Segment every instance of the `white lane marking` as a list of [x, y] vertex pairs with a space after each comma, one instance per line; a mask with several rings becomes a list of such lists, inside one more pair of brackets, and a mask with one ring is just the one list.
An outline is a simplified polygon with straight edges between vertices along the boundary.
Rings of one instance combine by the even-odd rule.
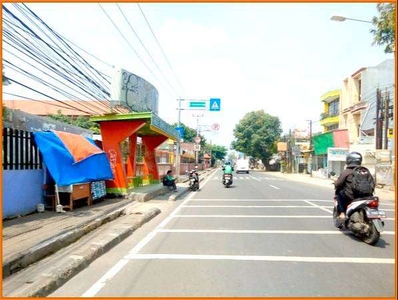
[[275, 189], [281, 189], [275, 186], [271, 185], [269, 186]]
[[108, 271], [92, 286], [84, 293], [83, 293], [81, 297], [93, 297], [105, 286], [106, 282], [106, 281], [111, 279], [128, 263], [128, 259], [123, 258], [122, 260], [121, 260]]
[[297, 216], [285, 215], [175, 215], [174, 218], [326, 218], [330, 219], [332, 217], [329, 215], [322, 216], [302, 215]]
[[138, 255], [127, 256], [126, 259], [139, 260], [167, 259], [186, 260], [230, 260], [253, 261], [272, 261], [305, 262], [334, 263], [355, 263], [366, 264], [364, 263], [373, 264], [395, 264], [395, 259], [384, 258], [350, 257], [311, 257], [289, 256], [256, 256], [234, 255], [200, 255], [178, 254], [136, 254]]
[[[310, 215], [298, 215], [294, 216], [290, 215], [175, 215], [174, 218], [294, 218], [309, 218], [313, 219], [318, 218], [326, 218], [330, 219], [332, 217], [329, 215], [322, 216]], [[382, 220], [395, 220], [395, 218], [385, 218]]]
[[[321, 234], [354, 234], [350, 231], [328, 230], [321, 231], [323, 230], [206, 230], [184, 229], [162, 229], [157, 231], [160, 233], [224, 233], [230, 233], [234, 234], [245, 233], [255, 233], [278, 234], [300, 234], [309, 235], [316, 234], [314, 235]], [[383, 231], [382, 234], [385, 235], [395, 235], [395, 231]]]
[[322, 206], [310, 206], [312, 205], [307, 206], [301, 205], [303, 206], [297, 205], [284, 205], [280, 206], [270, 205], [184, 205], [184, 207], [191, 208], [319, 208]]
[[328, 209], [324, 206], [320, 206], [311, 202], [306, 200], [307, 201], [303, 201], [311, 205], [316, 208], [318, 208], [327, 212], [332, 213], [333, 213], [333, 207], [331, 208], [332, 210]]
[[333, 203], [333, 200], [308, 199], [204, 199], [198, 198], [196, 199], [192, 199], [191, 202], [202, 201], [213, 201], [211, 202], [217, 201], [236, 202], [262, 202], [266, 201], [267, 202], [302, 202], [306, 201], [321, 202], [326, 202]]
[[[93, 297], [105, 286], [106, 282], [115, 276], [127, 263], [126, 256], [125, 256], [109, 270], [92, 286], [81, 296], [84, 297]], [[139, 251], [156, 235], [157, 231], [161, 229], [178, 213], [182, 206], [183, 206], [196, 194], [192, 193], [176, 208], [173, 212], [142, 240], [131, 250], [129, 252], [128, 256], [130, 257], [136, 255], [138, 251]], [[202, 188], [214, 175], [214, 173], [208, 177], [203, 181]]]
[[255, 177], [251, 176], [248, 176], [251, 178], [258, 181], [262, 181], [261, 180]]

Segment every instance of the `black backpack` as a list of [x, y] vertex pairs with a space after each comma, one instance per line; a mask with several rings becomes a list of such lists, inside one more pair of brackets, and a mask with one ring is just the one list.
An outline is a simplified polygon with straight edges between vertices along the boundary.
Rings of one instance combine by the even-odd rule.
[[375, 184], [374, 179], [369, 170], [365, 167], [361, 166], [358, 166], [353, 169], [352, 178], [352, 183], [351, 187], [355, 198], [357, 198], [369, 196], [373, 194], [375, 188]]

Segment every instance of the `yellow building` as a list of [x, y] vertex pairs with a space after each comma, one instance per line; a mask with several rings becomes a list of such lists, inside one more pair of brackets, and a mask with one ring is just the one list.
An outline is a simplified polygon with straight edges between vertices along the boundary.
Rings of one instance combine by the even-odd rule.
[[320, 125], [323, 126], [323, 132], [325, 133], [339, 128], [339, 112], [340, 100], [340, 96], [341, 90], [334, 90], [328, 92], [321, 96], [321, 100], [324, 104], [323, 108], [323, 112], [321, 115]]

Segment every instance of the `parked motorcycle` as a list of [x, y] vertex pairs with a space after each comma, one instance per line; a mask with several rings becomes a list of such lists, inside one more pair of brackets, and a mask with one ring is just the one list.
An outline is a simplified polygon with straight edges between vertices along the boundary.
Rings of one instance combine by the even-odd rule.
[[232, 183], [232, 174], [224, 174], [223, 179], [223, 183], [226, 188], [228, 188]]
[[369, 196], [367, 197], [359, 198], [352, 201], [347, 207], [345, 220], [342, 221], [338, 219], [339, 214], [338, 207], [338, 203], [336, 198], [334, 199], [333, 220], [336, 227], [341, 229], [343, 228], [351, 230], [355, 235], [367, 244], [371, 245], [375, 245], [378, 241], [380, 237], [380, 233], [383, 231], [384, 223], [382, 219], [386, 217], [385, 212], [378, 209], [379, 205], [379, 197], [375, 196]]
[[189, 183], [189, 187], [191, 191], [197, 191], [199, 188], [199, 175], [196, 169], [193, 170], [189, 171], [188, 170]]

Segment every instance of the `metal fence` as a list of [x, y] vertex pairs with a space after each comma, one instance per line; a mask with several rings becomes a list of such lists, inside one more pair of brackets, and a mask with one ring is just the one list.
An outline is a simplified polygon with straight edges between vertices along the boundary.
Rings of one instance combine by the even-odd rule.
[[3, 149], [2, 158], [3, 170], [21, 170], [38, 169], [42, 169], [42, 158], [40, 153], [36, 145], [34, 140], [33, 133], [31, 132], [9, 128], [3, 128]]

